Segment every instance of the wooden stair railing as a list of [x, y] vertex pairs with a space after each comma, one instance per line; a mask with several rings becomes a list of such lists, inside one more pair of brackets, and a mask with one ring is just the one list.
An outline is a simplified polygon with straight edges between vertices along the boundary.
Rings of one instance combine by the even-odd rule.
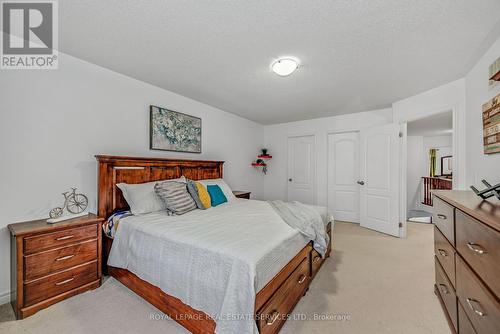
[[422, 204], [430, 206], [433, 206], [432, 200], [432, 196], [431, 191], [434, 190], [452, 190], [452, 179], [448, 179], [439, 177], [422, 177], [423, 197]]

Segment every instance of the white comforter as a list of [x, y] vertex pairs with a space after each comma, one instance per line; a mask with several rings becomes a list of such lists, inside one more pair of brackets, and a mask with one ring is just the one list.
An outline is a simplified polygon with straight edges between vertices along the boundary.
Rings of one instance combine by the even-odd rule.
[[[209, 314], [216, 321], [216, 332], [222, 334], [245, 333], [257, 333], [254, 315], [255, 294], [287, 263], [307, 244], [308, 240], [297, 231], [286, 224], [267, 202], [251, 200], [239, 200], [206, 210], [195, 210], [181, 216], [168, 216], [162, 212], [124, 218], [115, 236], [108, 263], [111, 266], [127, 269], [149, 283], [159, 287], [166, 293], [178, 298], [191, 307]], [[327, 221], [326, 212], [323, 207], [322, 217]]]

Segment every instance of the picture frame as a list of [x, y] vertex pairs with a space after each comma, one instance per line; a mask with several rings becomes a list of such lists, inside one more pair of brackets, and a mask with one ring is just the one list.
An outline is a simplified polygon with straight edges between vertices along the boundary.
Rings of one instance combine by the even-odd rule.
[[150, 150], [156, 150], [189, 153], [201, 153], [202, 149], [202, 122], [201, 118], [176, 111], [152, 105], [150, 105]]

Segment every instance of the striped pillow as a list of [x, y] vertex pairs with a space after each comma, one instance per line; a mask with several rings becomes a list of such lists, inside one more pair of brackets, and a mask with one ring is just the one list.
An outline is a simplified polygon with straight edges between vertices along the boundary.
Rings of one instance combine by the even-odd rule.
[[196, 209], [196, 203], [190, 195], [188, 191], [185, 183], [181, 182], [164, 181], [162, 182], [158, 182], [155, 186], [155, 191], [158, 196], [165, 202], [166, 208], [176, 214], [181, 215], [192, 210]]

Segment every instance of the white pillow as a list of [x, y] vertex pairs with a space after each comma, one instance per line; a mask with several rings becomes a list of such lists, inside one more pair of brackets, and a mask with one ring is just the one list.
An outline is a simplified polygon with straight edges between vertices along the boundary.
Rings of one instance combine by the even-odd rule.
[[226, 197], [228, 201], [228, 202], [237, 200], [231, 189], [223, 179], [219, 178], [220, 179], [209, 179], [196, 181], [202, 183], [205, 187], [208, 185], [217, 185], [219, 186]]
[[[130, 208], [130, 210], [134, 215], [166, 210], [165, 203], [156, 195], [154, 187], [158, 181], [136, 184], [118, 183], [117, 187], [121, 190], [124, 197]], [[182, 182], [186, 182], [184, 175], [181, 178], [169, 180], [164, 181]]]

